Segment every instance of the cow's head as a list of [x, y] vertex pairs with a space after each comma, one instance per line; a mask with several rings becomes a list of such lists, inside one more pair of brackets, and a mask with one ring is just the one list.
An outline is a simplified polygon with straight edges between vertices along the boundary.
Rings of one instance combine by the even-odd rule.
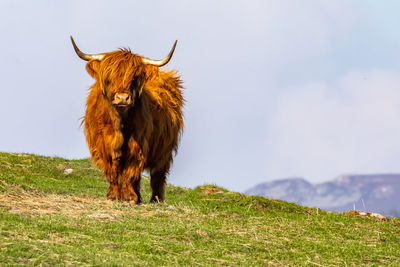
[[86, 68], [88, 72], [98, 83], [102, 94], [117, 111], [124, 112], [134, 105], [136, 98], [141, 95], [145, 82], [158, 73], [158, 68], [168, 63], [171, 58], [177, 44], [176, 40], [168, 56], [161, 60], [154, 60], [133, 54], [128, 50], [120, 50], [107, 53], [95, 54], [85, 54], [78, 49], [71, 35], [71, 40], [74, 47], [75, 51], [80, 58], [88, 62]]

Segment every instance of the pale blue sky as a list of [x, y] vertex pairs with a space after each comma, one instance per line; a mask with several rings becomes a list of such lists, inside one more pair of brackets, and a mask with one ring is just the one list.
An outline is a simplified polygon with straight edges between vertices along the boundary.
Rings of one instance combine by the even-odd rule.
[[68, 37], [72, 34], [82, 50], [89, 53], [110, 51], [122, 47], [130, 47], [132, 51], [153, 58], [161, 58], [168, 52], [175, 39], [179, 40], [175, 54], [167, 68], [178, 69], [185, 83], [185, 118], [186, 128], [169, 180], [173, 184], [192, 186], [208, 183], [213, 183], [242, 192], [256, 183], [299, 175], [317, 183], [345, 173], [363, 173], [400, 172], [400, 123], [400, 19], [398, 15], [400, 5], [399, 1], [322, 1], [316, 0], [294, 1], [283, 0], [269, 1], [76, 1], [14, 1], [2, 0], [0, 4], [0, 31], [2, 38], [0, 60], [1, 93], [0, 104], [0, 151], [33, 153], [72, 158], [80, 158], [89, 156], [82, 131], [79, 127], [79, 118], [83, 116], [86, 91], [93, 81], [85, 71], [85, 63], [75, 55]]

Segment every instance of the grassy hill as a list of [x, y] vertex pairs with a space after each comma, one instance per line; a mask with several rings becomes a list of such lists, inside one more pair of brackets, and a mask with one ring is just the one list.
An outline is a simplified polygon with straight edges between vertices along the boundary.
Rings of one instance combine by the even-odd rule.
[[[89, 160], [72, 160], [23, 154], [0, 153], [0, 265], [95, 265], [132, 266], [161, 265], [165, 266], [210, 265], [239, 265], [243, 266], [280, 265], [290, 266], [313, 265], [319, 266], [400, 265], [400, 219], [396, 218], [386, 221], [369, 218], [345, 216], [338, 213], [330, 213], [281, 201], [247, 196], [210, 185], [189, 189], [168, 185], [166, 192], [166, 204], [146, 204], [150, 197], [149, 180], [144, 178], [142, 189], [145, 204], [137, 205], [107, 201], [105, 197], [107, 183], [100, 178], [100, 172], [92, 167]], [[74, 171], [68, 175], [66, 170], [70, 168]]]

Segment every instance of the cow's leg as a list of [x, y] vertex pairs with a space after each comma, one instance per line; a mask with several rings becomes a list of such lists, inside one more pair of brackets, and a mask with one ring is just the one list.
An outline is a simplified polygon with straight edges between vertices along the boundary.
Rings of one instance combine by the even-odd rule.
[[137, 200], [136, 203], [139, 204], [141, 203], [140, 185], [141, 183], [141, 176], [139, 173], [139, 177], [136, 179], [132, 178], [132, 185], [133, 189], [137, 196]]
[[132, 136], [130, 137], [124, 145], [122, 149], [125, 151], [123, 154], [128, 156], [123, 162], [121, 166], [121, 177], [119, 178], [120, 184], [120, 200], [125, 201], [132, 201], [138, 204], [141, 200], [140, 191], [140, 185], [141, 173], [144, 166], [145, 158], [139, 145]]
[[119, 200], [128, 202], [133, 201], [134, 203], [138, 203], [139, 197], [136, 193], [131, 183], [124, 183], [120, 185], [120, 189]]
[[164, 194], [166, 182], [167, 168], [163, 168], [162, 170], [152, 171], [150, 173], [151, 177], [150, 181], [152, 190], [152, 196], [150, 202], [163, 202], [164, 200]]
[[141, 202], [140, 189], [140, 178], [141, 178], [139, 169], [135, 169], [133, 172], [132, 169], [126, 168], [128, 169], [124, 169], [123, 176], [122, 174], [119, 178], [119, 199], [122, 201], [133, 201], [133, 202], [138, 204]]
[[111, 183], [110, 181], [110, 185], [107, 191], [107, 199], [111, 200], [115, 200], [117, 199], [119, 195], [119, 191], [118, 184], [115, 182]]
[[115, 200], [119, 198], [119, 190], [117, 176], [116, 169], [117, 169], [115, 164], [111, 164], [106, 168], [108, 171], [108, 173], [104, 173], [103, 176], [104, 174], [107, 178], [108, 183], [109, 181], [109, 187], [106, 195], [108, 200]]
[[137, 180], [132, 179], [132, 182], [124, 182], [120, 184], [120, 190], [119, 199], [122, 201], [128, 201], [128, 202], [132, 201], [135, 203], [139, 204], [141, 200], [140, 199], [140, 192], [137, 191], [140, 183], [140, 179], [135, 179]]

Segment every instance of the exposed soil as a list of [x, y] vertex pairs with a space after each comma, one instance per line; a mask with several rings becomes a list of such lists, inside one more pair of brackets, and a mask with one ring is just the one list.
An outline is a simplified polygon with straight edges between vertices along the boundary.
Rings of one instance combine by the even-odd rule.
[[4, 207], [8, 209], [9, 212], [18, 214], [41, 215], [47, 215], [51, 214], [58, 215], [62, 215], [68, 217], [72, 217], [87, 216], [92, 218], [110, 220], [114, 220], [116, 216], [121, 215], [123, 211], [115, 209], [113, 202], [94, 198], [59, 195], [53, 194], [45, 195], [23, 192], [19, 192], [17, 193], [10, 193], [0, 194], [0, 207]]

